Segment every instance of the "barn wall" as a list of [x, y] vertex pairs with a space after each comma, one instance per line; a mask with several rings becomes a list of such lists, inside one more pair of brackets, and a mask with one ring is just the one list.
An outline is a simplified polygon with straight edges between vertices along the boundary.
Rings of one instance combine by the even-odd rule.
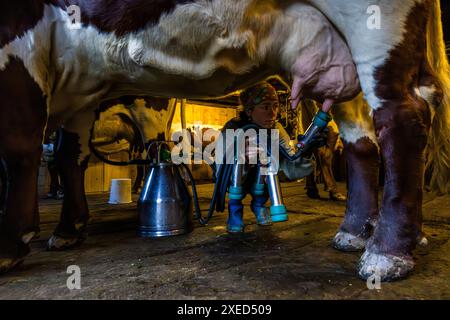
[[[191, 129], [196, 127], [205, 128], [212, 128], [218, 130], [220, 130], [226, 122], [237, 115], [236, 107], [225, 106], [223, 105], [211, 104], [200, 102], [192, 102], [188, 101], [186, 105], [186, 117], [187, 127]], [[176, 131], [181, 129], [180, 104], [178, 102], [176, 109], [172, 125], [172, 131]]]
[[[186, 105], [186, 127], [194, 132], [203, 129], [209, 129], [220, 130], [227, 121], [237, 116], [237, 108], [235, 107], [199, 102], [192, 102], [188, 101]], [[205, 163], [201, 164], [195, 164], [189, 166], [192, 172], [193, 176], [196, 180], [211, 180], [212, 178], [213, 172], [209, 165]], [[180, 131], [182, 127], [181, 122], [181, 118], [180, 103], [178, 103], [172, 125], [172, 132]]]
[[[111, 179], [127, 178], [131, 178], [133, 183], [136, 176], [136, 166], [121, 167], [113, 166], [104, 163], [92, 156], [89, 162], [88, 168], [85, 175], [85, 189], [87, 194], [109, 192], [110, 189]], [[38, 187], [39, 197], [45, 197], [49, 191], [50, 185], [50, 178], [47, 167], [47, 163], [43, 161], [39, 170]], [[128, 160], [128, 155], [124, 152], [119, 153], [119, 154], [108, 156], [108, 159], [116, 161], [123, 161]]]

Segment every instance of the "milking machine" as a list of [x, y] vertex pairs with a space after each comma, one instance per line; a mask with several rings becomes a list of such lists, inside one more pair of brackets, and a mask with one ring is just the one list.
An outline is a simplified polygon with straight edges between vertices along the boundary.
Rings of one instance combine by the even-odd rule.
[[[246, 164], [239, 160], [242, 155], [235, 151], [234, 163], [228, 164], [223, 161], [217, 170], [214, 190], [206, 218], [201, 214], [195, 182], [191, 172], [186, 163], [176, 164], [171, 161], [169, 146], [167, 141], [156, 141], [158, 148], [156, 159], [136, 159], [125, 162], [116, 162], [104, 158], [93, 148], [91, 148], [93, 153], [102, 160], [113, 165], [149, 165], [150, 169], [145, 181], [138, 203], [139, 219], [139, 234], [143, 237], [160, 237], [184, 234], [192, 231], [193, 212], [195, 212], [195, 217], [202, 225], [206, 225], [213, 216], [214, 211], [223, 212], [225, 208], [225, 200], [227, 191], [230, 199], [242, 200], [245, 195], [243, 185], [247, 171]], [[271, 154], [269, 143], [266, 151], [268, 162], [262, 163], [258, 159], [256, 178], [251, 191], [256, 195], [263, 195], [266, 183], [271, 203], [270, 212], [274, 223], [288, 220], [287, 210], [283, 202], [282, 192]], [[298, 143], [298, 150], [294, 155], [290, 155], [282, 146], [279, 150], [282, 156], [293, 162], [313, 150], [316, 136], [325, 129], [331, 118], [326, 112], [319, 111], [310, 126], [303, 135], [299, 136]], [[191, 183], [192, 195], [181, 174], [181, 170], [185, 171]], [[251, 129], [258, 131], [260, 127], [253, 123], [241, 128], [241, 132]], [[238, 152], [237, 143], [239, 137], [235, 137], [234, 149]]]
[[[223, 212], [225, 209], [225, 200], [227, 189], [230, 199], [242, 200], [245, 195], [243, 184], [246, 173], [246, 166], [239, 160], [239, 156], [236, 144], [239, 139], [238, 136], [235, 140], [235, 160], [233, 164], [227, 164], [223, 161], [216, 173], [216, 182], [207, 218], [200, 217], [201, 223], [206, 224], [210, 219], [214, 211]], [[280, 185], [274, 160], [271, 156], [270, 144], [267, 144], [267, 158], [270, 162], [263, 164], [258, 161], [256, 180], [252, 188], [252, 192], [256, 195], [263, 195], [266, 183], [267, 185], [271, 204], [270, 211], [273, 222], [279, 222], [286, 221], [288, 217], [286, 208], [284, 204]], [[305, 132], [304, 134], [298, 137], [297, 151], [294, 155], [290, 155], [284, 148], [280, 146], [279, 150], [282, 156], [290, 161], [294, 161], [308, 154], [315, 148], [317, 143], [316, 139], [325, 129], [332, 118], [329, 114], [323, 111], [319, 111], [314, 118], [312, 123]], [[244, 132], [249, 129], [255, 129], [257, 131], [262, 128], [254, 124], [250, 124], [240, 129]], [[261, 173], [264, 168], [264, 174]]]
[[314, 140], [317, 135], [324, 131], [328, 125], [332, 118], [329, 114], [321, 110], [315, 115], [311, 124], [305, 132], [304, 134], [299, 137], [297, 146], [300, 154], [304, 154], [310, 152], [314, 145]]
[[[264, 158], [264, 165], [260, 158], [256, 165], [256, 177], [255, 182], [252, 187], [253, 194], [257, 196], [264, 194], [265, 186], [267, 183], [271, 204], [270, 211], [273, 222], [279, 222], [286, 221], [288, 218], [286, 208], [283, 201], [280, 184], [275, 166], [269, 150], [265, 150], [267, 153]], [[229, 194], [229, 199], [242, 200], [246, 194], [244, 187], [245, 177], [247, 173], [246, 164], [239, 160], [242, 155], [240, 153], [238, 147], [241, 135], [248, 129], [255, 129], [257, 133], [260, 128], [258, 125], [251, 124], [242, 128], [239, 132], [234, 141], [235, 157], [231, 172], [231, 180], [228, 192]], [[228, 177], [224, 176], [225, 181], [228, 181]]]

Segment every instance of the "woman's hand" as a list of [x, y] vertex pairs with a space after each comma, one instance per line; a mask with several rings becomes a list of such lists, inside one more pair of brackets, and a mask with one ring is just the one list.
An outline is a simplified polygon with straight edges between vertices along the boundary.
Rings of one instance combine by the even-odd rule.
[[246, 163], [251, 164], [256, 164], [260, 163], [265, 164], [267, 163], [267, 153], [265, 149], [260, 146], [258, 146], [254, 144], [248, 144], [246, 148]]

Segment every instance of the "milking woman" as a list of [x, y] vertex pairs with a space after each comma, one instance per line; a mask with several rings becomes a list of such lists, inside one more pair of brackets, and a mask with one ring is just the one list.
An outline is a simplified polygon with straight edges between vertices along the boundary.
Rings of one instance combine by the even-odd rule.
[[[225, 142], [227, 135], [225, 134], [227, 129], [231, 129], [236, 130], [248, 127], [257, 128], [259, 133], [261, 129], [266, 129], [269, 133], [273, 129], [278, 129], [279, 137], [278, 146], [284, 149], [289, 155], [293, 155], [296, 151], [290, 144], [290, 137], [281, 125], [276, 120], [279, 110], [279, 101], [276, 89], [267, 82], [262, 82], [241, 92], [240, 97], [240, 101], [243, 108], [238, 117], [232, 119], [225, 124], [221, 132], [220, 139], [222, 139], [222, 144], [225, 155], [219, 154], [222, 160], [231, 149], [230, 145]], [[256, 218], [257, 225], [267, 226], [272, 224], [272, 219], [266, 204], [269, 198], [267, 183], [261, 192], [255, 192], [254, 188], [255, 182], [259, 175], [258, 166], [251, 158], [261, 154], [261, 145], [257, 143], [245, 148], [246, 161], [244, 167], [243, 174], [240, 178], [242, 182], [242, 189], [241, 196], [236, 198], [230, 195], [228, 202], [228, 209], [229, 215], [227, 223], [227, 231], [230, 233], [240, 233], [244, 231], [243, 215], [244, 207], [242, 201], [245, 196], [250, 193], [252, 198], [250, 207]], [[308, 175], [312, 172], [313, 166], [312, 160], [307, 154], [293, 161], [289, 161], [280, 155], [279, 167], [290, 180], [296, 180], [304, 177]], [[313, 148], [324, 145], [326, 136], [322, 134], [317, 136]], [[216, 164], [219, 156], [216, 151]], [[217, 177], [217, 182], [224, 177]], [[226, 182], [231, 183], [231, 178]]]

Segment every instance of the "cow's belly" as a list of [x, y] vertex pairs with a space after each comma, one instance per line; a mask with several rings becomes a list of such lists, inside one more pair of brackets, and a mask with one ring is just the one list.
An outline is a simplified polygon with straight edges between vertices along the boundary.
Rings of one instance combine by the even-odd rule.
[[224, 69], [219, 69], [210, 76], [204, 79], [194, 79], [179, 75], [169, 74], [160, 70], [150, 68], [133, 72], [121, 74], [109, 74], [101, 72], [94, 72], [88, 73], [71, 63], [67, 62], [62, 70], [59, 70], [59, 84], [53, 93], [50, 106], [50, 116], [58, 123], [63, 123], [81, 110], [88, 108], [94, 109], [103, 101], [127, 95], [164, 97], [171, 98], [188, 98], [204, 99], [222, 97], [264, 79], [278, 71], [265, 66], [255, 69], [251, 72], [241, 75], [231, 73]]
[[[285, 28], [288, 19], [293, 19], [292, 24], [298, 24], [297, 28], [307, 28], [320, 35], [324, 24], [329, 24], [326, 19], [315, 12], [310, 12], [316, 19], [305, 18], [305, 11], [313, 8], [306, 6], [298, 5], [279, 20], [285, 33], [281, 35], [275, 28], [267, 40], [274, 52], [278, 52], [276, 38], [282, 38], [284, 43], [288, 43], [294, 56], [288, 63], [271, 63], [272, 68], [262, 67], [254, 68], [268, 57], [261, 56], [258, 62], [244, 58], [242, 64], [235, 63], [242, 48], [238, 46], [232, 51], [224, 45], [225, 41], [211, 41], [211, 46], [203, 56], [204, 60], [182, 59], [163, 52], [155, 45], [155, 39], [149, 37], [147, 33], [132, 35], [125, 39], [119, 39], [111, 34], [100, 33], [95, 28], [89, 27], [78, 30], [68, 30], [63, 22], [56, 23], [52, 34], [53, 62], [55, 78], [50, 107], [50, 114], [62, 121], [77, 113], [81, 108], [96, 107], [101, 101], [123, 95], [147, 95], [190, 98], [208, 98], [222, 96], [263, 79], [270, 74], [277, 73], [281, 67], [291, 72], [302, 88], [305, 97], [321, 100], [328, 98], [339, 101], [347, 99], [359, 91], [359, 84], [352, 58], [348, 48], [335, 30], [326, 29], [323, 41], [313, 44], [305, 42], [304, 35]], [[237, 70], [231, 70], [223, 65], [216, 58], [223, 48]]]
[[[52, 51], [50, 55], [53, 59], [50, 63], [50, 73], [53, 77], [49, 113], [55, 123], [63, 123], [74, 116], [79, 112], [87, 108], [95, 108], [103, 101], [125, 95], [170, 97], [181, 98], [210, 98], [223, 96], [256, 82], [279, 71], [266, 66], [254, 67], [248, 72], [234, 73], [216, 63], [207, 56], [204, 61], [196, 61], [198, 65], [206, 66], [204, 73], [188, 72], [189, 64], [177, 65], [178, 69], [170, 70], [165, 69], [162, 64], [151, 65], [137, 62], [130, 49], [133, 43], [132, 36], [120, 39], [111, 34], [100, 33], [93, 27], [84, 27], [80, 30], [69, 30], [63, 21], [57, 21], [53, 26], [51, 42], [48, 46]], [[154, 50], [148, 46], [147, 51]]]
[[231, 73], [223, 69], [218, 70], [208, 77], [203, 79], [195, 79], [184, 76], [169, 74], [159, 70], [150, 70], [142, 74], [142, 76], [134, 81], [128, 83], [122, 82], [116, 82], [108, 94], [108, 98], [112, 95], [120, 96], [123, 93], [129, 92], [135, 95], [146, 95], [179, 98], [194, 98], [198, 99], [217, 98], [231, 93], [263, 79], [270, 75], [276, 73], [274, 70], [266, 67], [260, 67], [247, 74], [240, 75]]

